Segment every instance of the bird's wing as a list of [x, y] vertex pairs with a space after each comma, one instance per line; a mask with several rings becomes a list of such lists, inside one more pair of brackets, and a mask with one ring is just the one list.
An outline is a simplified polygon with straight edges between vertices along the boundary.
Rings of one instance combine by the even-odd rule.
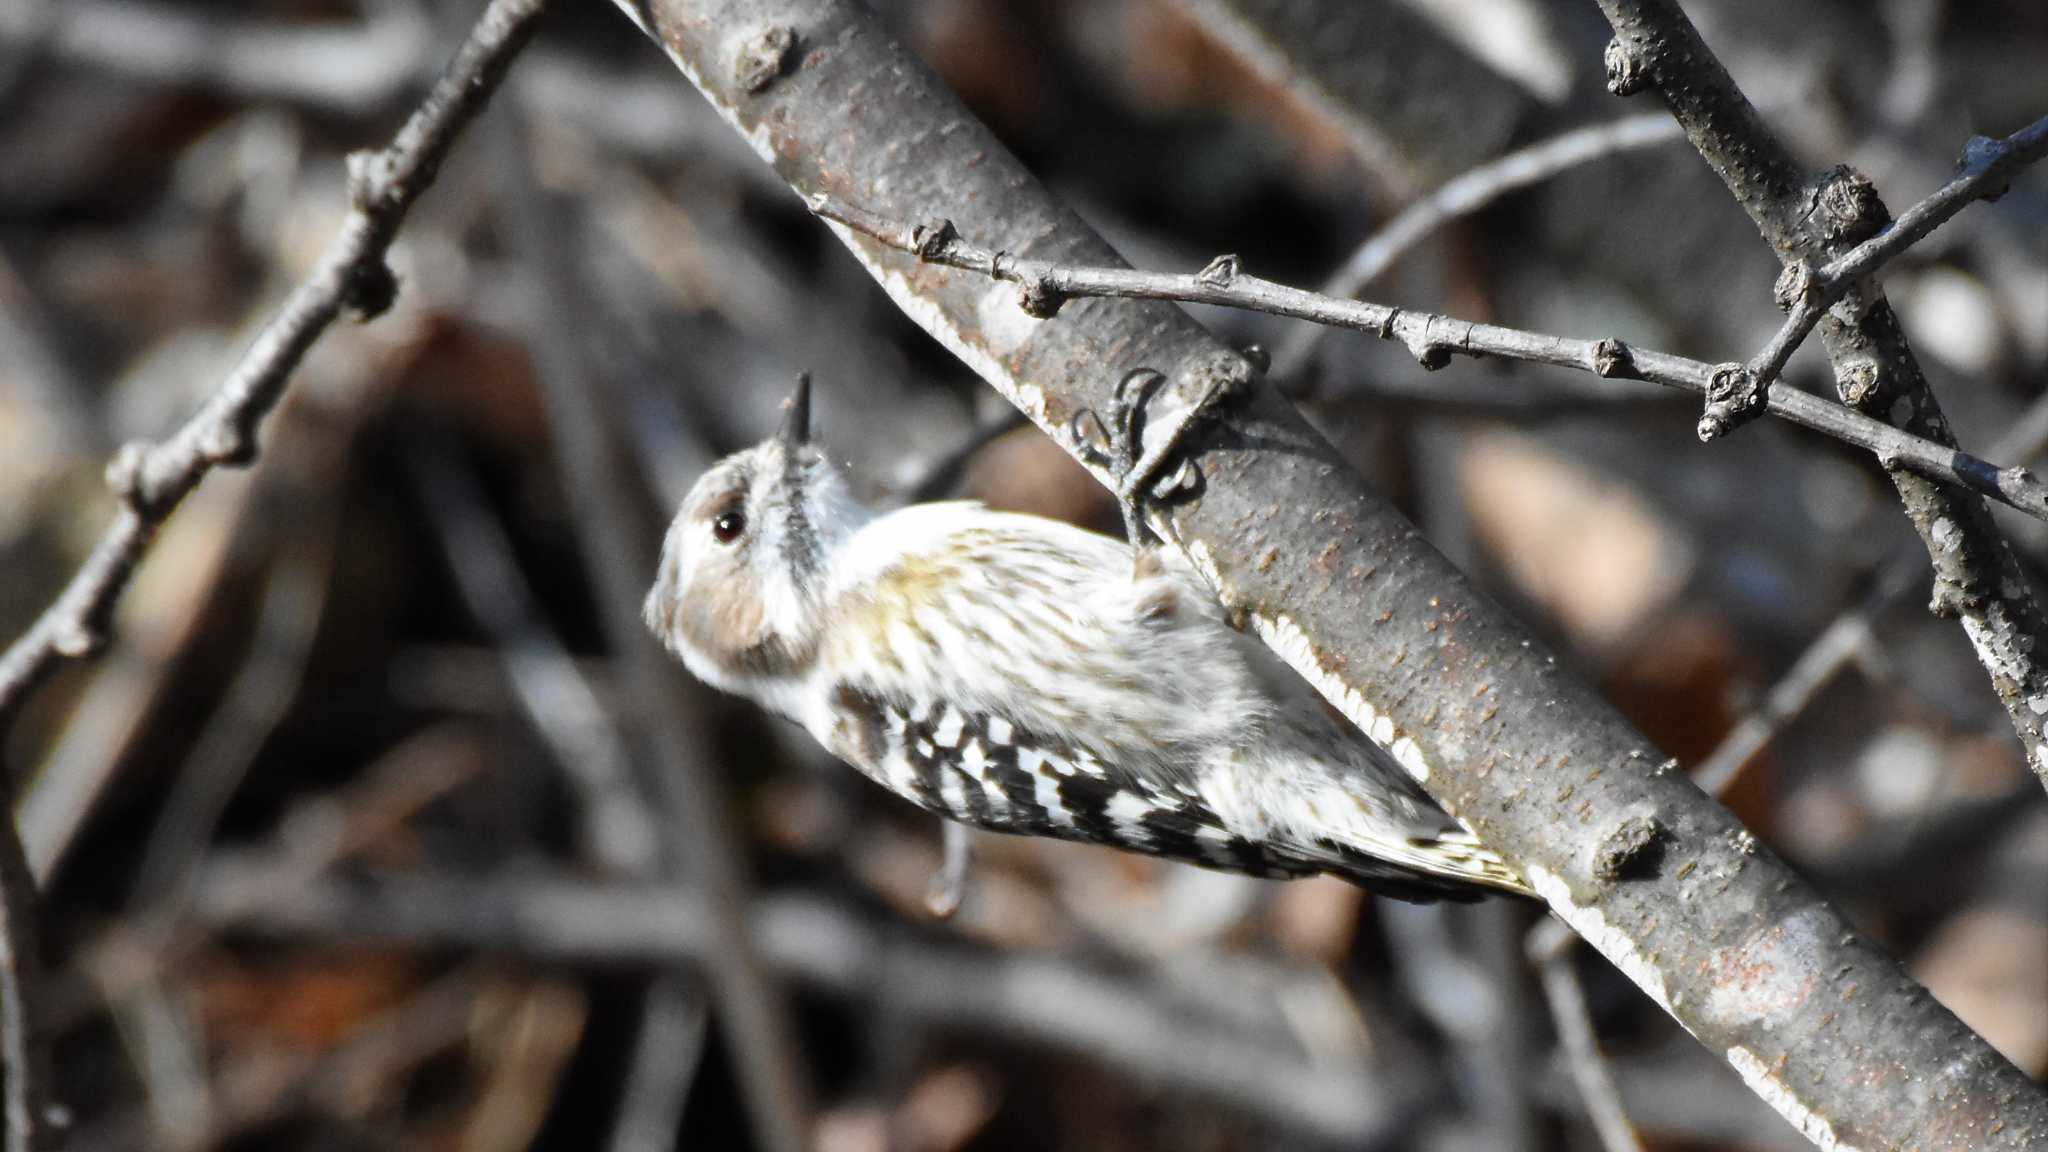
[[936, 814], [997, 832], [1091, 842], [1257, 876], [1297, 876], [1319, 871], [1322, 862], [1231, 833], [1192, 792], [1133, 773], [1053, 737], [1019, 727], [1001, 711], [976, 711], [843, 685], [832, 692], [829, 745], [835, 753], [889, 789]]
[[986, 511], [972, 504], [908, 508], [869, 525], [868, 569], [841, 588], [821, 664], [823, 712], [809, 726], [833, 751], [884, 785], [928, 809], [994, 830], [1099, 842], [1254, 874], [1300, 874], [1316, 867], [1221, 827], [1193, 791], [1190, 775], [1200, 751], [1263, 722], [1266, 696], [1233, 656], [1228, 629], [1170, 627], [1187, 589], [1164, 569], [1134, 570], [1132, 552], [1120, 542], [1051, 521]]
[[1058, 522], [953, 504], [915, 507], [879, 518], [851, 546], [863, 563], [838, 591], [820, 662], [822, 714], [807, 721], [818, 738], [873, 779], [930, 810], [991, 829], [1096, 842], [1266, 876], [1333, 870], [1386, 893], [1421, 900], [1457, 893], [1460, 883], [1510, 887], [1514, 883], [1382, 753], [1259, 643], [1228, 628], [1212, 594], [1184, 564]]

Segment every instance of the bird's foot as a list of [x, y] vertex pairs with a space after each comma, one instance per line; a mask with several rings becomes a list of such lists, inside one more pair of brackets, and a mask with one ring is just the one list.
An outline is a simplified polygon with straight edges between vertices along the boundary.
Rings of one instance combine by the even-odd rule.
[[1220, 373], [1212, 377], [1204, 393], [1149, 451], [1143, 445], [1149, 407], [1167, 377], [1150, 367], [1130, 371], [1119, 383], [1110, 404], [1108, 424], [1090, 408], [1075, 413], [1069, 428], [1090, 462], [1110, 472], [1115, 480], [1115, 492], [1131, 547], [1140, 554], [1158, 541], [1145, 519], [1146, 504], [1184, 498], [1199, 489], [1200, 470], [1186, 452], [1188, 436], [1242, 387], [1242, 378]]

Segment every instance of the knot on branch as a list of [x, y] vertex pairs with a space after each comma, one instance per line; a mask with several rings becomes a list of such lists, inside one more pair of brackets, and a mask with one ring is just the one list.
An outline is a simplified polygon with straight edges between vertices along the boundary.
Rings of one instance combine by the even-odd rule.
[[384, 314], [396, 301], [399, 289], [397, 276], [383, 259], [374, 257], [357, 262], [347, 270], [341, 300], [343, 307], [352, 318], [359, 322], [368, 322]]
[[1228, 288], [1241, 272], [1241, 262], [1239, 257], [1233, 254], [1217, 255], [1196, 276], [1197, 281], [1206, 286], [1221, 288]]
[[1831, 244], [1855, 244], [1874, 236], [1890, 223], [1891, 217], [1874, 185], [1866, 176], [1846, 165], [1838, 165], [1823, 174], [1814, 193], [1813, 218], [1823, 238]]
[[1592, 872], [1596, 879], [1606, 883], [1612, 883], [1631, 878], [1654, 875], [1670, 833], [1662, 823], [1653, 816], [1638, 815], [1626, 818], [1607, 833], [1597, 846], [1592, 864]]
[[1730, 362], [1716, 367], [1707, 386], [1705, 408], [1696, 430], [1701, 441], [1713, 441], [1761, 414], [1767, 404], [1768, 390], [1756, 375], [1742, 364]]
[[1041, 275], [1017, 278], [1019, 306], [1026, 314], [1038, 319], [1049, 319], [1055, 316], [1066, 301], [1066, 296], [1057, 289], [1048, 275]]
[[912, 250], [919, 260], [929, 262], [937, 261], [946, 255], [951, 247], [959, 239], [959, 234], [950, 218], [937, 217], [914, 225], [911, 234]]
[[258, 447], [250, 421], [254, 417], [238, 414], [214, 424], [202, 433], [198, 442], [199, 453], [208, 463], [228, 467], [242, 467], [254, 463], [258, 454]]
[[[1957, 175], [1964, 177], [1978, 175], [1989, 170], [2007, 154], [2008, 142], [1974, 134], [1965, 144], [1957, 164]], [[1978, 197], [1985, 202], [1991, 202], [2001, 198], [2010, 186], [2009, 177], [1984, 186]]]
[[1847, 406], [1860, 410], [1867, 410], [1877, 402], [1882, 377], [1876, 365], [1866, 360], [1859, 360], [1839, 368], [1837, 372], [1838, 395]]
[[1603, 378], [1634, 378], [1636, 374], [1632, 350], [1622, 341], [1612, 338], [1600, 339], [1593, 347], [1589, 365], [1595, 374]]
[[1938, 573], [1933, 583], [1929, 605], [1930, 614], [1943, 619], [1954, 619], [1977, 613], [1983, 606], [1985, 598], [1981, 591], [1949, 576]]
[[108, 641], [108, 630], [102, 625], [88, 619], [78, 618], [68, 618], [56, 622], [51, 638], [51, 645], [60, 655], [75, 659], [94, 655], [103, 649]]
[[145, 441], [135, 440], [122, 444], [105, 468], [105, 481], [120, 501], [145, 521], [154, 522], [165, 516], [182, 494], [178, 467], [167, 466], [157, 447]]
[[1050, 319], [1056, 315], [1068, 298], [1055, 284], [1050, 271], [1042, 268], [1029, 272], [1020, 270], [1018, 259], [1010, 253], [998, 251], [989, 259], [988, 275], [995, 280], [1015, 282], [1018, 287], [1018, 301], [1020, 309], [1035, 319]]
[[1648, 81], [1648, 69], [1640, 54], [1619, 35], [1608, 42], [1603, 53], [1607, 91], [1618, 97], [1627, 97], [1639, 93]]
[[1783, 311], [1789, 311], [1816, 298], [1820, 291], [1818, 275], [1809, 262], [1798, 260], [1783, 267], [1773, 286], [1773, 301]]
[[767, 27], [742, 42], [734, 60], [733, 73], [734, 83], [747, 94], [754, 95], [766, 90], [784, 72], [797, 44], [796, 32], [791, 26], [778, 24]]
[[1399, 321], [1400, 311], [1394, 308], [1382, 319], [1377, 334], [1383, 339], [1398, 336], [1418, 365], [1426, 371], [1436, 371], [1448, 365], [1454, 352], [1453, 347], [1433, 334], [1434, 318], [1425, 316], [1419, 325], [1401, 325]]
[[344, 163], [347, 196], [352, 209], [374, 218], [397, 207], [395, 161], [387, 150], [360, 150], [347, 154]]

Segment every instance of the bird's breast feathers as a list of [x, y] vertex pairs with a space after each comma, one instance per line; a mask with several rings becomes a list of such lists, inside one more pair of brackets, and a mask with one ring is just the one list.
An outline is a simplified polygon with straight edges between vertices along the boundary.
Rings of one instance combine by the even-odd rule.
[[847, 572], [836, 584], [817, 669], [822, 686], [850, 685], [890, 700], [942, 701], [976, 714], [1002, 715], [1029, 730], [1060, 734], [1076, 747], [1105, 760], [1152, 762], [1170, 770], [1177, 749], [1239, 742], [1265, 722], [1270, 696], [1245, 658], [1245, 641], [1224, 624], [1212, 598], [1191, 573], [1151, 556], [1139, 571], [1126, 544], [1057, 522], [987, 510], [973, 503], [918, 506], [878, 518], [849, 544]]

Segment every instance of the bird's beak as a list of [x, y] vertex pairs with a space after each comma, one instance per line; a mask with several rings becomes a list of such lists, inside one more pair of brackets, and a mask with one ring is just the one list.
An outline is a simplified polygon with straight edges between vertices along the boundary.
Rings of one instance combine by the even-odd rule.
[[793, 458], [797, 450], [809, 442], [809, 429], [811, 382], [809, 373], [801, 373], [798, 378], [796, 390], [790, 399], [784, 402], [784, 416], [776, 437], [786, 452]]
[[809, 519], [804, 488], [805, 462], [803, 450], [809, 441], [811, 381], [808, 373], [801, 373], [795, 392], [785, 404], [784, 417], [775, 437], [782, 451], [782, 485], [789, 505], [784, 551], [793, 574], [801, 585], [815, 572], [818, 564], [815, 530]]

